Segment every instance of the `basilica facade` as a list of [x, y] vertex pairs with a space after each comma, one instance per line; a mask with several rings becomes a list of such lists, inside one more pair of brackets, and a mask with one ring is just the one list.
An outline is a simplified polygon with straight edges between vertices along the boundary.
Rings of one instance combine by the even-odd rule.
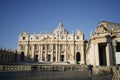
[[32, 60], [37, 61], [54, 62], [74, 62], [83, 64], [85, 63], [84, 44], [84, 35], [81, 31], [77, 30], [71, 34], [68, 33], [67, 30], [65, 30], [62, 23], [61, 22], [57, 25], [59, 26], [51, 33], [42, 34], [44, 33], [36, 34], [37, 33], [31, 34], [30, 34], [27, 32], [21, 32], [19, 36], [18, 45], [18, 52], [20, 55], [19, 60], [22, 61], [27, 61]]
[[99, 25], [96, 28], [96, 30], [90, 33], [90, 39], [87, 41], [84, 40], [84, 35], [81, 31], [77, 30], [69, 34], [66, 29], [64, 29], [63, 25], [61, 22], [59, 23], [57, 28], [51, 33], [42, 34], [44, 33], [36, 34], [37, 33], [31, 34], [27, 32], [22, 32], [19, 34], [18, 45], [18, 52], [19, 56], [18, 60], [21, 61], [29, 61], [31, 60], [36, 61], [55, 62], [73, 62], [81, 64], [91, 64], [95, 66], [110, 66], [118, 64], [120, 64], [120, 25], [119, 23], [115, 23], [103, 21], [97, 24]]

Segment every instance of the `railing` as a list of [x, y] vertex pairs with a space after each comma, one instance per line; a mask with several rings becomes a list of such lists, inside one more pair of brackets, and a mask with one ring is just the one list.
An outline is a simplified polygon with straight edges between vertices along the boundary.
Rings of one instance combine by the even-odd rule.
[[37, 65], [37, 71], [83, 71], [87, 70], [87, 66], [79, 65]]
[[0, 71], [27, 71], [31, 70], [31, 66], [27, 65], [0, 65]]
[[87, 66], [85, 65], [0, 65], [0, 71], [35, 71], [33, 70], [38, 71], [86, 71], [87, 70]]

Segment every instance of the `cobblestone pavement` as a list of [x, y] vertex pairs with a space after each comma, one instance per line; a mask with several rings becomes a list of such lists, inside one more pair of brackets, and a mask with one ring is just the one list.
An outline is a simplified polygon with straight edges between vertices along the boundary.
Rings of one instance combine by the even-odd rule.
[[25, 71], [27, 72], [23, 71], [25, 72], [0, 72], [0, 80], [112, 80], [111, 77], [112, 76], [101, 76], [97, 77], [99, 76], [95, 77], [97, 76], [92, 76], [92, 77], [91, 79], [88, 75], [88, 72], [86, 71], [76, 71], [72, 72], [74, 71], [59, 72], [39, 72], [41, 71], [37, 72], [33, 72]]

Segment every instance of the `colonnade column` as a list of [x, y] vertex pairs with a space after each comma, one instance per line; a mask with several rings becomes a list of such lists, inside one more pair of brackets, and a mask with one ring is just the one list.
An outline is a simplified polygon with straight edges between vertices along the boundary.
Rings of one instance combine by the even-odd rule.
[[107, 66], [113, 65], [112, 56], [112, 48], [110, 44], [111, 43], [107, 43], [106, 52], [106, 54]]

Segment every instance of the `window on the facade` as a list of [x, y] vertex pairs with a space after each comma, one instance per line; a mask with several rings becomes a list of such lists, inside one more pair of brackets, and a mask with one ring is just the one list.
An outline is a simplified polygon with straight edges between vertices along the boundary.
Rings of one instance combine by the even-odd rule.
[[68, 39], [71, 39], [71, 37], [68, 37]]
[[25, 37], [21, 38], [24, 40], [25, 40]]
[[35, 51], [35, 53], [38, 53], [38, 51]]
[[60, 60], [63, 61], [64, 61], [64, 55], [61, 55]]
[[32, 37], [31, 40], [33, 39]]
[[51, 55], [48, 55], [47, 57], [49, 62], [51, 59]]
[[45, 50], [45, 45], [43, 45], [43, 50]]
[[117, 42], [116, 51], [116, 52], [120, 52], [120, 42]]
[[36, 39], [39, 39], [39, 36], [36, 36]]
[[55, 61], [56, 57], [53, 57], [53, 61]]
[[55, 44], [53, 45], [53, 49], [56, 49]]
[[56, 37], [53, 38], [56, 39]]

